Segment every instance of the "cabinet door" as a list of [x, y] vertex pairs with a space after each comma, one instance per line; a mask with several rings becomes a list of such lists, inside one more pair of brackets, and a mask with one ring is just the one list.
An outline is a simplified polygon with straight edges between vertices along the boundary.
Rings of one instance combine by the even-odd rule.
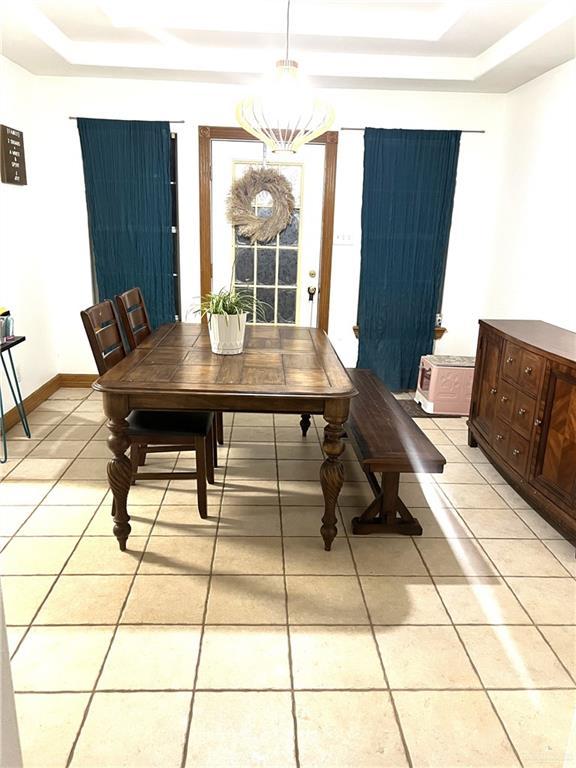
[[518, 382], [521, 388], [527, 393], [536, 396], [538, 392], [540, 381], [545, 365], [545, 359], [527, 350], [522, 350], [520, 369], [518, 376]]
[[543, 414], [534, 470], [534, 484], [548, 496], [559, 497], [569, 504], [574, 502], [576, 495], [576, 370], [557, 364], [551, 364], [548, 379], [544, 386], [543, 399], [538, 412]]
[[508, 340], [505, 345], [502, 366], [502, 376], [506, 379], [516, 383], [518, 382], [521, 360], [522, 349]]
[[498, 376], [500, 360], [501, 338], [483, 332], [479, 344], [480, 360], [479, 383], [473, 418], [474, 424], [485, 437], [490, 441], [492, 429], [496, 414], [498, 387]]
[[513, 415], [515, 406], [516, 394], [515, 388], [500, 379], [499, 389], [496, 398], [496, 413], [498, 417], [506, 422], [511, 422]]
[[521, 436], [515, 431], [511, 429], [508, 439], [507, 446], [506, 459], [509, 464], [516, 469], [519, 474], [525, 476], [530, 449], [530, 444], [528, 440]]
[[521, 392], [517, 392], [512, 417], [512, 428], [529, 441], [535, 418], [535, 413], [536, 401], [531, 397]]

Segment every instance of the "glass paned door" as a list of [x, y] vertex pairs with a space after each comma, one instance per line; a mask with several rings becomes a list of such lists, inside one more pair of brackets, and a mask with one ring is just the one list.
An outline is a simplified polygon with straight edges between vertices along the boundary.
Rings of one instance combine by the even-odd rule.
[[[273, 155], [268, 157], [267, 165], [277, 168], [290, 180], [295, 201], [295, 208], [287, 227], [270, 241], [251, 243], [230, 225], [226, 217], [226, 200], [233, 180], [240, 177], [251, 167], [259, 167], [262, 163], [262, 145], [257, 142], [214, 141], [212, 148], [212, 231], [213, 291], [232, 284], [266, 304], [263, 318], [253, 312], [248, 321], [254, 323], [281, 324], [308, 326], [316, 325], [316, 313], [322, 218], [322, 197], [324, 166], [324, 147], [320, 145], [306, 146], [289, 162], [276, 162]], [[257, 216], [270, 217], [272, 201], [268, 193], [261, 193], [253, 200], [253, 210]], [[310, 302], [308, 291], [309, 287], [316, 290]]]

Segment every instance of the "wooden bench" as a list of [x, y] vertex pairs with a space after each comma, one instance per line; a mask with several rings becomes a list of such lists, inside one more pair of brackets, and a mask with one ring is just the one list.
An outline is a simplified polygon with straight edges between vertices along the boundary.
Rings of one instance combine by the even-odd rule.
[[[351, 400], [349, 419], [346, 424], [346, 431], [376, 498], [360, 516], [353, 519], [352, 530], [354, 534], [386, 533], [398, 533], [408, 535], [422, 535], [422, 527], [416, 518], [412, 515], [398, 496], [400, 473], [412, 472], [442, 473], [446, 460], [443, 456], [401, 407], [399, 403], [380, 380], [369, 370], [349, 369], [348, 373], [359, 394]], [[376, 473], [381, 474], [381, 483], [376, 477]]]

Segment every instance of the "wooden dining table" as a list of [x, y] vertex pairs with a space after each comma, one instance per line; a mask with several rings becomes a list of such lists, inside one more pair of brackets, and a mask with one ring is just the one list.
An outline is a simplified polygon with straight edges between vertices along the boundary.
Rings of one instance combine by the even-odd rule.
[[129, 446], [127, 417], [132, 410], [207, 411], [300, 414], [304, 433], [311, 414], [322, 415], [325, 421], [323, 446], [325, 457], [320, 469], [319, 477], [324, 499], [324, 511], [320, 528], [325, 550], [329, 551], [337, 532], [336, 505], [344, 480], [344, 470], [341, 456], [345, 448], [343, 427], [348, 416], [350, 400], [357, 392], [325, 332], [320, 329], [256, 325], [247, 327], [244, 350], [241, 354], [224, 356], [212, 353], [206, 324], [171, 323], [161, 326], [124, 359], [94, 382], [93, 388], [101, 393], [109, 431], [108, 445], [113, 455], [106, 470], [113, 497], [114, 534], [124, 551], [131, 530], [127, 506], [132, 476], [131, 464], [126, 452]]

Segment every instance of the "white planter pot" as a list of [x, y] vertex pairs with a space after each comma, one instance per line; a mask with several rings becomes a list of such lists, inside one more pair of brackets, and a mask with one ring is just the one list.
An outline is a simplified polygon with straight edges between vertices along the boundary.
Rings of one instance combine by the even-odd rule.
[[228, 355], [240, 354], [243, 350], [247, 313], [237, 315], [209, 315], [208, 322], [212, 352], [217, 354]]

